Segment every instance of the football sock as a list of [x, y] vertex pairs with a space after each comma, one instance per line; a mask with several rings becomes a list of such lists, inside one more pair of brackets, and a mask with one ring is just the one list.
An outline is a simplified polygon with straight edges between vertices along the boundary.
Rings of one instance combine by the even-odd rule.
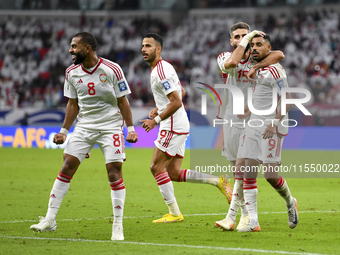
[[274, 189], [278, 192], [285, 201], [287, 206], [287, 207], [291, 205], [293, 203], [293, 199], [290, 192], [288, 185], [284, 178], [283, 179], [280, 175], [278, 182], [274, 185], [272, 185]]
[[70, 184], [72, 177], [67, 176], [59, 172], [59, 174], [56, 180], [55, 181], [51, 191], [50, 196], [46, 218], [50, 219], [55, 220], [59, 209], [63, 199], [67, 192], [68, 192]]
[[122, 225], [123, 219], [124, 204], [125, 202], [126, 191], [123, 179], [122, 178], [118, 180], [113, 182], [109, 182], [109, 183], [111, 187], [111, 197], [113, 209], [114, 220], [113, 224], [118, 225]]
[[227, 218], [229, 218], [235, 221], [236, 217], [237, 214], [242, 202], [243, 202], [243, 179], [236, 178], [236, 175], [234, 185], [232, 198], [227, 216]]
[[219, 180], [217, 176], [211, 175], [204, 173], [198, 172], [194, 170], [186, 169], [182, 169], [179, 176], [178, 181], [178, 182], [182, 182], [201, 183], [207, 183], [216, 186], [218, 186], [219, 182]]
[[244, 178], [244, 183], [243, 188], [245, 203], [246, 206], [249, 214], [250, 220], [250, 224], [258, 224], [257, 202], [257, 183], [256, 179]]
[[163, 172], [154, 176], [155, 180], [156, 180], [161, 193], [169, 209], [169, 211], [172, 215], [177, 216], [181, 214], [174, 194], [174, 189], [173, 184], [168, 174], [168, 172]]

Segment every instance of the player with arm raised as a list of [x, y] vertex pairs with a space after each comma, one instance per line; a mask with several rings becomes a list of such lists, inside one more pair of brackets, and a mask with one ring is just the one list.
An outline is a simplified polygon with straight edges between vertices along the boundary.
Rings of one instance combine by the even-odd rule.
[[[225, 219], [216, 222], [215, 225], [226, 230], [235, 230], [236, 216], [239, 209], [241, 206], [241, 219], [236, 229], [242, 228], [248, 224], [249, 220], [249, 216], [243, 200], [243, 172], [240, 171], [240, 167], [245, 165], [244, 159], [237, 159], [238, 150], [241, 143], [245, 126], [243, 123], [248, 121], [250, 112], [248, 110], [244, 116], [239, 116], [233, 115], [233, 99], [228, 89], [225, 89], [221, 105], [217, 117], [229, 121], [223, 127], [223, 145], [222, 156], [225, 156], [231, 163], [233, 167], [236, 167], [232, 201], [227, 215]], [[218, 65], [222, 73], [226, 86], [236, 86], [241, 89], [245, 98], [245, 107], [247, 110], [247, 90], [251, 85], [246, 76], [254, 62], [249, 50], [249, 41], [257, 34], [264, 35], [264, 33], [256, 30], [251, 32], [250, 27], [247, 23], [240, 22], [233, 25], [230, 29], [230, 43], [234, 48], [234, 52], [225, 52], [220, 54], [217, 59]], [[283, 59], [285, 55], [280, 51], [273, 51], [258, 64], [267, 65], [276, 63]]]
[[161, 193], [170, 212], [161, 218], [153, 221], [155, 223], [166, 223], [183, 221], [183, 217], [176, 201], [172, 181], [182, 181], [211, 184], [219, 188], [226, 197], [228, 197], [227, 191], [230, 186], [229, 179], [224, 176], [218, 177], [211, 175], [202, 173], [187, 169], [181, 169], [181, 166], [185, 151], [185, 142], [189, 133], [189, 121], [186, 112], [182, 103], [182, 87], [176, 72], [171, 64], [165, 61], [161, 57], [161, 52], [163, 45], [163, 39], [157, 34], [149, 33], [144, 36], [141, 50], [145, 61], [148, 62], [151, 68], [151, 87], [157, 107], [149, 113], [150, 119], [141, 120], [143, 128], [148, 132], [160, 123], [158, 136], [155, 142], [155, 148], [150, 169], [157, 183]]
[[[245, 171], [244, 176], [244, 197], [250, 218], [250, 223], [238, 232], [248, 232], [261, 231], [260, 225], [258, 221], [257, 206], [257, 181], [258, 167], [261, 161], [263, 163], [264, 175], [266, 179], [284, 200], [286, 204], [288, 213], [288, 224], [290, 228], [296, 228], [299, 219], [296, 199], [292, 197], [287, 182], [279, 174], [275, 169], [281, 162], [281, 152], [284, 136], [288, 135], [288, 127], [282, 126], [282, 119], [289, 119], [287, 114], [281, 115], [280, 105], [281, 89], [288, 87], [286, 74], [282, 66], [278, 63], [259, 69], [256, 73], [255, 82], [252, 95], [252, 103], [254, 108], [251, 115], [252, 126], [247, 125], [244, 139], [238, 154], [238, 158], [245, 158], [245, 166], [249, 171]], [[255, 61], [259, 62], [267, 56], [271, 49], [270, 39], [268, 35], [262, 36], [255, 35], [251, 42], [251, 47], [252, 55]], [[273, 98], [278, 98], [278, 108], [269, 114], [263, 115], [253, 112], [256, 110], [270, 110], [273, 102]], [[290, 94], [286, 93], [286, 98], [290, 98]], [[291, 106], [287, 105], [287, 112]]]
[[138, 137], [134, 130], [130, 106], [126, 95], [131, 93], [123, 72], [119, 65], [108, 60], [98, 57], [96, 53], [97, 43], [95, 37], [91, 34], [84, 31], [75, 35], [72, 39], [69, 51], [74, 64], [67, 68], [64, 87], [64, 93], [69, 99], [66, 109], [66, 113], [63, 125], [59, 133], [54, 136], [54, 143], [63, 144], [74, 120], [78, 117], [78, 121], [71, 137], [64, 151], [64, 163], [51, 191], [46, 217], [40, 217], [40, 222], [29, 227], [37, 232], [53, 231], [57, 228], [56, 219], [57, 213], [64, 197], [69, 190], [70, 182], [87, 153], [97, 144], [104, 155], [108, 178], [111, 189], [111, 196], [114, 216], [111, 240], [124, 240], [122, 220], [126, 193], [122, 175], [122, 164], [125, 159], [123, 125], [125, 119], [128, 130], [127, 141], [132, 143], [137, 142]]

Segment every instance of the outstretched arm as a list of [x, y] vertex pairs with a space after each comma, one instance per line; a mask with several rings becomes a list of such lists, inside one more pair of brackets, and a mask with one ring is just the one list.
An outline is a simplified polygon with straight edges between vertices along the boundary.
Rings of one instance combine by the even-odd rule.
[[73, 123], [79, 111], [78, 100], [77, 98], [74, 99], [70, 98], [67, 104], [66, 109], [65, 118], [63, 123], [62, 128], [59, 133], [54, 136], [53, 142], [57, 144], [62, 144], [65, 142], [67, 135], [67, 134]]

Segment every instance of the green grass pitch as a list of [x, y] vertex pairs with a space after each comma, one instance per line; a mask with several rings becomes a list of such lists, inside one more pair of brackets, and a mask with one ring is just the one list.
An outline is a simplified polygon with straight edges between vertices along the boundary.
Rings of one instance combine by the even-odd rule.
[[[174, 183], [176, 197], [181, 210], [185, 218], [185, 222], [172, 224], [155, 224], [151, 221], [167, 213], [167, 208], [162, 198], [156, 183], [149, 170], [153, 149], [127, 149], [127, 160], [123, 166], [123, 174], [127, 193], [125, 207], [124, 229], [125, 241], [119, 242], [110, 241], [112, 221], [112, 205], [110, 199], [110, 187], [107, 180], [103, 157], [99, 149], [92, 150], [90, 159], [85, 159], [72, 180], [69, 192], [66, 196], [59, 211], [57, 221], [58, 227], [55, 232], [35, 233], [28, 228], [38, 221], [39, 214], [45, 217], [50, 190], [62, 164], [62, 150], [0, 148], [0, 254], [161, 254], [329, 254], [339, 254], [340, 236], [339, 232], [340, 212], [340, 178], [291, 178], [287, 179], [291, 192], [298, 200], [300, 216], [300, 221], [296, 229], [291, 230], [288, 226], [285, 203], [264, 179], [258, 179], [258, 200], [259, 220], [263, 231], [256, 233], [225, 232], [214, 227], [215, 221], [223, 219], [229, 207], [224, 197], [217, 188], [206, 184]], [[339, 163], [339, 152], [333, 151], [316, 152], [312, 151], [284, 151], [282, 156], [287, 163], [304, 164], [313, 161], [319, 163]], [[189, 150], [181, 167], [189, 169]]]

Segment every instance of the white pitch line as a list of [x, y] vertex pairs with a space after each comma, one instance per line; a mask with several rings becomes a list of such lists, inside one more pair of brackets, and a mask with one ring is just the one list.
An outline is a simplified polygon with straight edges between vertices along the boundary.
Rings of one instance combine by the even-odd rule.
[[116, 242], [108, 240], [100, 240], [80, 239], [58, 238], [53, 238], [33, 237], [11, 236], [0, 236], [0, 238], [13, 239], [21, 239], [38, 240], [61, 241], [82, 242], [105, 243], [128, 244], [156, 246], [179, 247], [187, 248], [204, 249], [210, 249], [230, 251], [251, 252], [263, 253], [278, 254], [301, 255], [324, 255], [326, 254], [308, 253], [294, 252], [274, 250], [253, 249], [243, 248], [220, 247], [208, 246], [201, 246], [181, 244], [171, 244], [157, 243], [141, 242], [119, 241]]
[[[72, 221], [91, 220], [110, 219], [112, 219], [112, 217], [100, 217], [96, 218], [88, 218], [68, 219], [58, 219], [58, 221]], [[143, 216], [124, 216], [124, 219], [134, 219], [149, 218], [153, 218], [162, 217], [163, 215], [147, 215]], [[211, 216], [226, 215], [226, 213], [209, 213], [205, 214], [184, 214], [183, 216], [187, 217], [196, 216]], [[339, 213], [340, 211], [299, 211], [299, 215], [301, 213]], [[0, 222], [0, 224], [13, 223], [15, 223], [36, 222], [38, 220], [23, 220], [19, 221], [8, 221]], [[258, 214], [285, 214], [288, 212], [258, 212]]]

